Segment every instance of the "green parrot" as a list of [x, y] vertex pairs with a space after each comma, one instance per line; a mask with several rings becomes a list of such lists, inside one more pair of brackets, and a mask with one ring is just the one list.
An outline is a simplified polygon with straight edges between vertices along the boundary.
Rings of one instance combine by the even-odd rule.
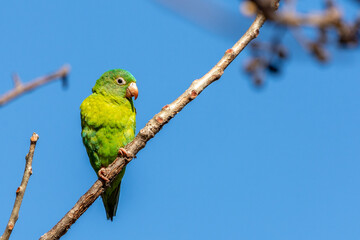
[[[116, 69], [105, 72], [98, 80], [92, 90], [93, 93], [83, 101], [80, 107], [83, 145], [84, 144], [92, 166], [99, 177], [106, 181], [109, 181], [104, 175], [104, 171], [107, 166], [115, 160], [118, 154], [127, 155], [127, 153], [123, 147], [135, 138], [136, 118], [136, 110], [135, 110], [132, 97], [137, 98], [138, 94], [138, 90], [136, 84], [136, 79], [128, 71], [120, 69]], [[125, 167], [102, 195], [103, 203], [107, 214], [107, 218], [112, 220], [116, 214], [119, 198], [121, 181], [125, 172]]]

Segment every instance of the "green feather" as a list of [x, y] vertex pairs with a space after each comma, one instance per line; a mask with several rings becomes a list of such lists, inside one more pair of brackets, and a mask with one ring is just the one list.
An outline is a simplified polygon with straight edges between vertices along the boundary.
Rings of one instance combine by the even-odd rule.
[[[125, 98], [126, 90], [131, 82], [136, 82], [135, 78], [127, 71], [120, 69], [115, 69], [104, 73], [97, 81], [93, 89], [93, 93], [83, 101], [80, 107], [81, 113], [82, 138], [92, 166], [97, 174], [101, 167], [106, 167], [117, 158], [118, 149], [123, 147], [135, 137], [136, 119], [136, 112], [133, 103], [132, 98]], [[112, 220], [115, 215], [119, 199], [120, 187], [121, 181], [125, 172], [125, 167], [122, 171], [106, 190], [102, 195], [103, 202], [107, 213], [107, 218]], [[118, 82], [119, 77], [126, 81], [121, 86]]]

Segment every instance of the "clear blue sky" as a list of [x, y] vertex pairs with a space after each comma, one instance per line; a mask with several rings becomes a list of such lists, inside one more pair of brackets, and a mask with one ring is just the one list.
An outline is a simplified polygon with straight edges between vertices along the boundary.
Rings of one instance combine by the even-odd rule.
[[[333, 51], [331, 65], [322, 66], [306, 55], [294, 41], [288, 38], [290, 45], [297, 48], [279, 78], [269, 78], [265, 88], [260, 91], [254, 89], [241, 70], [241, 65], [247, 57], [246, 51], [227, 69], [222, 79], [211, 86], [188, 106], [157, 135], [128, 167], [122, 186], [118, 213], [113, 222], [107, 221], [101, 199], [97, 200], [62, 239], [228, 239], [267, 240], [356, 239], [360, 236], [360, 143], [359, 50]], [[0, 60], [0, 93], [12, 88], [11, 73], [18, 72], [23, 80], [27, 81], [57, 69], [66, 62], [72, 66], [68, 89], [63, 90], [58, 81], [20, 98], [0, 109], [2, 132], [0, 158], [1, 165], [0, 184], [0, 232], [2, 233], [13, 205], [16, 189], [20, 183], [31, 134], [35, 131], [40, 135], [34, 158], [33, 171], [12, 239], [37, 239], [54, 225], [74, 204], [96, 179], [81, 141], [79, 105], [90, 93], [97, 78], [105, 71], [115, 68], [126, 68], [138, 79], [139, 97], [136, 102], [138, 130], [166, 104], [171, 102], [189, 86], [192, 81], [207, 72], [242, 33], [249, 22], [242, 19], [244, 29], [234, 29], [233, 38], [218, 34], [200, 26], [151, 1], [71, 1], [4, 1], [0, 10], [1, 49]], [[238, 1], [232, 0], [226, 6], [236, 10]]]

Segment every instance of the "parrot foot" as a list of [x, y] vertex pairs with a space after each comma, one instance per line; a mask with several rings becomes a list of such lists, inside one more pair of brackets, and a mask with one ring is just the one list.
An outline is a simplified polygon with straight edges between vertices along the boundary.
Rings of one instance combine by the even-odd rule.
[[102, 167], [98, 172], [98, 175], [100, 179], [104, 180], [107, 185], [110, 181], [105, 175], [109, 174], [107, 173], [109, 172], [105, 169], [107, 168]]
[[127, 150], [123, 148], [119, 148], [118, 153], [119, 156], [127, 158], [125, 159], [128, 163], [131, 159], [132, 158], [136, 158], [136, 156], [127, 152]]
[[120, 156], [125, 157], [130, 157], [130, 155], [126, 150], [125, 148], [119, 148], [118, 153]]

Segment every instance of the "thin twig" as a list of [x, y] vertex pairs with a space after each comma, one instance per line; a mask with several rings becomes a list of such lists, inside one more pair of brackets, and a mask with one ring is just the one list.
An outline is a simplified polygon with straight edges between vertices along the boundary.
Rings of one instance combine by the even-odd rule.
[[340, 20], [341, 22], [341, 14], [339, 10], [337, 8], [333, 7], [333, 8], [324, 11], [320, 13], [315, 13], [303, 14], [291, 12], [284, 12], [276, 14], [272, 20], [280, 24], [297, 27], [300, 26], [307, 26], [320, 27], [335, 26]]
[[28, 83], [22, 83], [18, 75], [17, 74], [13, 76], [13, 79], [15, 86], [13, 89], [6, 93], [1, 96], [0, 97], [0, 107], [17, 97], [38, 87], [57, 79], [65, 79], [69, 73], [70, 69], [70, 65], [64, 65], [64, 66], [60, 68], [60, 69], [53, 73], [42, 77], [40, 77]]
[[26, 163], [23, 177], [21, 183], [21, 185], [17, 188], [16, 193], [16, 197], [12, 212], [11, 213], [10, 218], [3, 234], [0, 238], [0, 240], [8, 240], [11, 234], [19, 215], [19, 211], [21, 206], [25, 191], [30, 177], [32, 173], [32, 163], [35, 149], [37, 141], [38, 141], [39, 137], [36, 133], [33, 133], [32, 137], [30, 139], [30, 148], [28, 153], [25, 158], [26, 159]]
[[[294, 3], [290, 8], [285, 5], [285, 10], [275, 13], [273, 10], [273, 6], [274, 2], [270, 0], [249, 0], [242, 3], [248, 6], [253, 6], [250, 8], [252, 12], [257, 9], [261, 11], [265, 15], [269, 21], [272, 21], [282, 25], [295, 27], [302, 26], [323, 27], [332, 26], [336, 26], [339, 21], [341, 21], [342, 16], [340, 10], [330, 1], [330, 3], [326, 5], [326, 9], [319, 13], [315, 13], [301, 14], [296, 12]], [[246, 8], [249, 9], [249, 7]]]
[[[227, 50], [219, 62], [206, 74], [203, 77], [192, 82], [191, 86], [180, 96], [175, 101], [168, 105], [164, 106], [160, 112], [154, 116], [138, 134], [132, 142], [128, 144], [125, 148], [131, 156], [135, 156], [141, 149], [145, 147], [146, 143], [158, 133], [164, 125], [168, 122], [190, 102], [196, 98], [204, 89], [212, 83], [220, 78], [228, 66], [248, 44], [252, 40], [258, 36], [259, 30], [265, 21], [265, 17], [260, 13], [256, 18], [251, 26], [236, 44], [232, 48]], [[43, 240], [50, 240], [58, 239], [66, 233], [71, 226], [92, 204], [104, 191], [106, 187], [102, 181], [97, 180], [89, 190], [82, 196], [71, 210], [48, 232], [43, 235], [40, 239]], [[115, 161], [107, 167], [106, 172], [109, 173], [105, 176], [111, 181], [119, 174], [126, 164], [132, 160], [132, 158], [117, 157]]]

